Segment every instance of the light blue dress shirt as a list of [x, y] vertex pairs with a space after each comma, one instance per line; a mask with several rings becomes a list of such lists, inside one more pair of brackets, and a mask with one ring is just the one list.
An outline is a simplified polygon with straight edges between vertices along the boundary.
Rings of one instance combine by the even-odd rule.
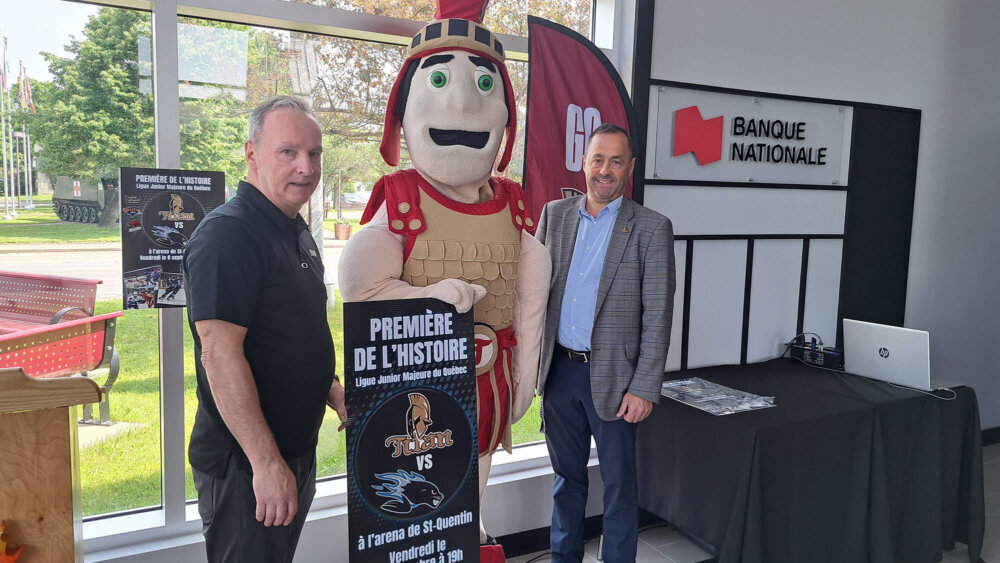
[[579, 227], [569, 269], [562, 303], [558, 329], [557, 342], [564, 347], [578, 351], [589, 351], [591, 347], [591, 339], [596, 310], [597, 295], [605, 257], [613, 227], [622, 203], [622, 195], [603, 208], [595, 219], [586, 210], [586, 197], [582, 198], [579, 212]]

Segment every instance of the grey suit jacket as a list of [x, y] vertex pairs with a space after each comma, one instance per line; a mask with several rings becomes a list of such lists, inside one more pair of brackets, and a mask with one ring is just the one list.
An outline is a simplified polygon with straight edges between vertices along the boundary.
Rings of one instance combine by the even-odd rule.
[[[672, 225], [669, 219], [626, 198], [623, 202], [611, 235], [599, 284], [592, 336], [590, 373], [593, 401], [597, 413], [603, 420], [614, 421], [625, 392], [658, 403], [663, 380], [672, 320], [675, 286], [674, 243]], [[542, 211], [536, 236], [550, 251], [553, 267], [540, 360], [538, 393], [543, 396], [554, 349], [568, 272], [576, 240], [582, 195], [577, 197], [549, 202]]]

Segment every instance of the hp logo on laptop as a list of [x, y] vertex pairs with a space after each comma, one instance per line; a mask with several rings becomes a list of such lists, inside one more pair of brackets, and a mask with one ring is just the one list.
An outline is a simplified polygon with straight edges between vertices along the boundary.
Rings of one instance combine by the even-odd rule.
[[888, 358], [890, 354], [889, 349], [885, 347], [880, 347], [878, 351], [878, 355], [882, 358]]

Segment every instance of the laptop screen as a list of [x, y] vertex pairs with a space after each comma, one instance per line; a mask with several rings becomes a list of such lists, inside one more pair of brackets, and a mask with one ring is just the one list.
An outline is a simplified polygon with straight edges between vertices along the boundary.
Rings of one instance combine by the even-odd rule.
[[909, 387], [926, 390], [930, 389], [929, 334], [923, 331], [848, 319], [843, 319], [844, 347], [844, 363], [846, 372]]

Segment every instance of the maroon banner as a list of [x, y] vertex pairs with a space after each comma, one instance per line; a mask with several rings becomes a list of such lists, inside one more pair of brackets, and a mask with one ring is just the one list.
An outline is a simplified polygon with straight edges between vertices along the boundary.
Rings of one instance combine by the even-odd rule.
[[[541, 18], [529, 16], [529, 80], [526, 121], [525, 162], [523, 186], [536, 221], [544, 204], [552, 200], [586, 193], [583, 164], [586, 141], [593, 129], [602, 123], [610, 123], [620, 126], [634, 136], [636, 129], [632, 104], [617, 72], [602, 51], [591, 42], [575, 31]], [[626, 197], [632, 198], [633, 185], [631, 181], [625, 192]]]

